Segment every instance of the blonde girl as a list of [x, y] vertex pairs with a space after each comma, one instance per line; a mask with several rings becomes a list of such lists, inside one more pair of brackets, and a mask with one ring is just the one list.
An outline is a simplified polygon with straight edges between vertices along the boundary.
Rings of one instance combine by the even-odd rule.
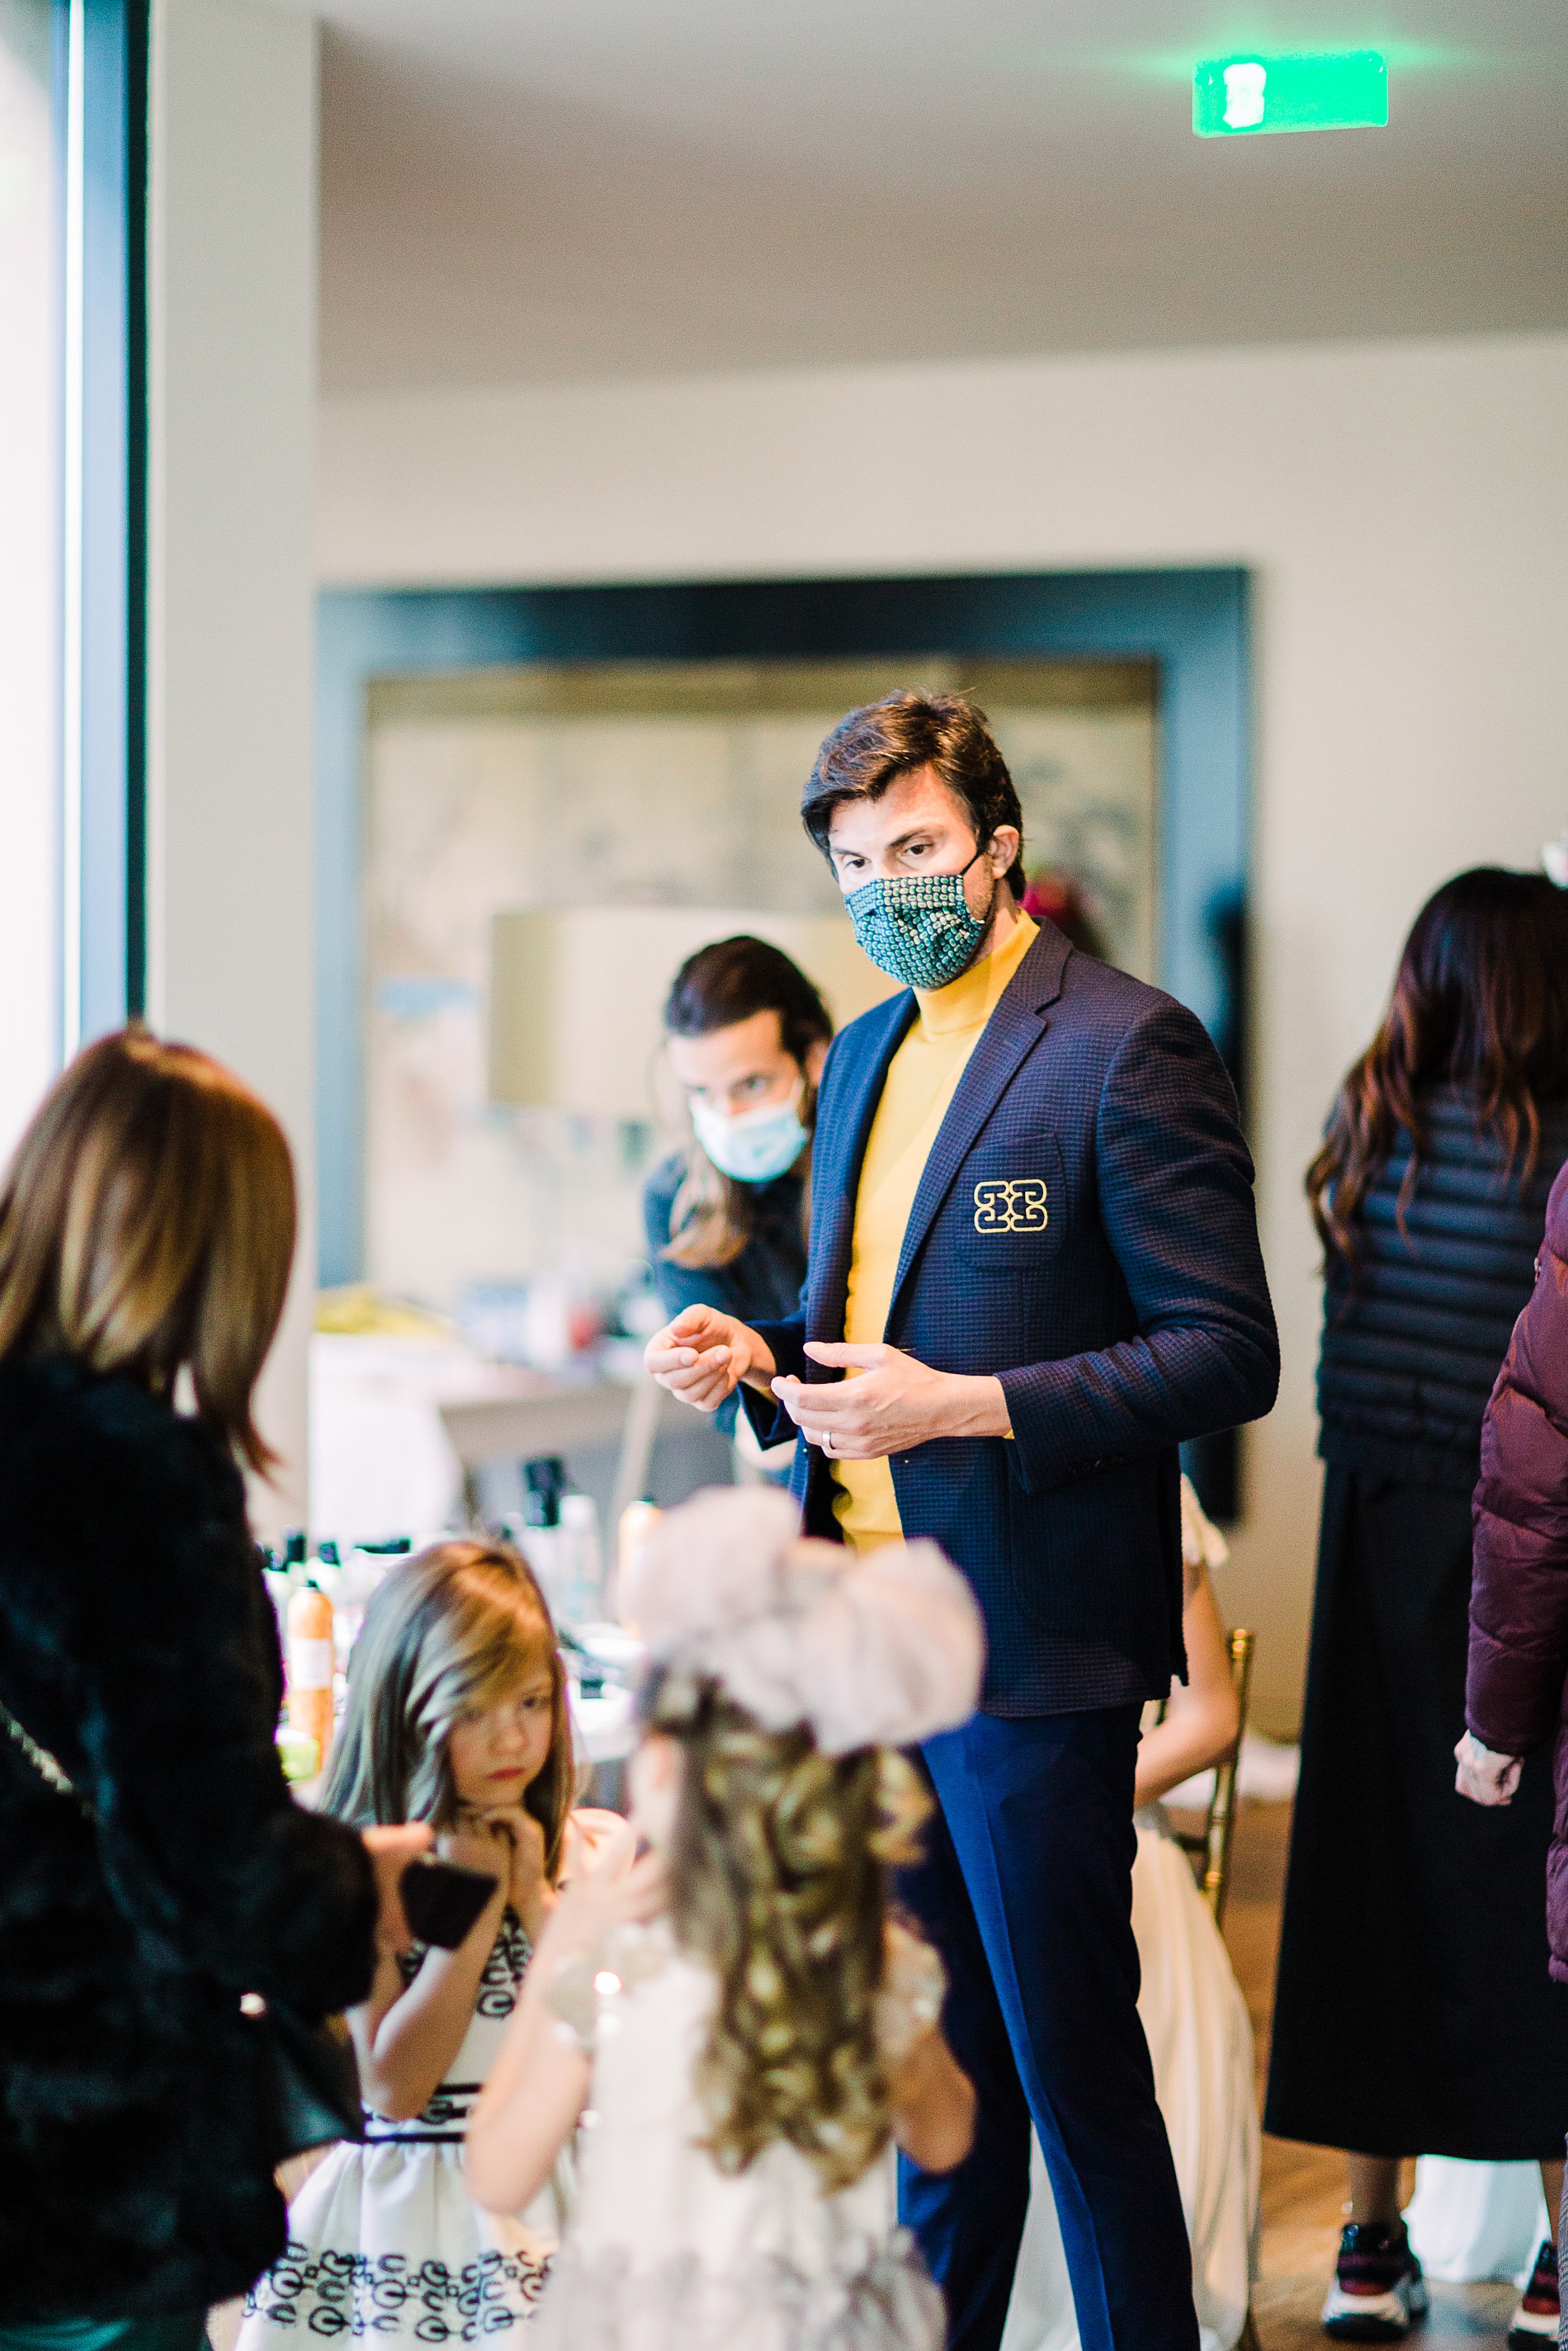
[[942, 2300], [893, 2220], [890, 2142], [929, 2168], [951, 2168], [970, 2146], [974, 2097], [940, 2033], [943, 1975], [935, 1953], [889, 1917], [889, 1872], [914, 1858], [926, 1801], [894, 1748], [966, 1719], [978, 1691], [982, 1635], [969, 1589], [931, 1545], [896, 1545], [865, 1555], [800, 1538], [794, 1507], [776, 1491], [758, 1489], [710, 1492], [666, 1518], [645, 1555], [632, 1603], [651, 1645], [642, 1743], [632, 1767], [633, 1818], [622, 1851], [567, 1895], [553, 1917], [469, 2136], [469, 2183], [488, 2208], [502, 2212], [534, 2194], [580, 2121], [585, 2125], [580, 2199], [538, 2318], [535, 2346], [580, 2351], [940, 2351]]
[[488, 2071], [560, 1879], [574, 1781], [571, 1738], [563, 1673], [549, 1609], [523, 1558], [507, 1546], [459, 1540], [433, 1547], [393, 1570], [371, 1602], [352, 1661], [348, 1708], [321, 1802], [353, 1825], [392, 1820], [429, 1821], [440, 1856], [492, 1876], [496, 1892], [462, 1944], [451, 1951], [420, 1948], [379, 1964], [367, 2002], [350, 2012], [365, 2104], [365, 2144], [339, 2146], [305, 2183], [291, 2206], [288, 2248], [248, 2297], [240, 2351], [272, 2351], [329, 2332], [411, 2346], [505, 2335], [529, 2319], [561, 2220], [556, 2186], [542, 2177], [526, 2215], [490, 2219], [472, 2205], [462, 2174], [462, 2140], [468, 2110]]

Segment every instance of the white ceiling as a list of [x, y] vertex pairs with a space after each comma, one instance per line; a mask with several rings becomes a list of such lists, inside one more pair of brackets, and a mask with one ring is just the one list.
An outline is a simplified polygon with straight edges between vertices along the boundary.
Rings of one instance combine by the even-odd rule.
[[[1568, 0], [324, 0], [322, 365], [329, 388], [390, 389], [1031, 352], [1568, 328]], [[1277, 49], [1379, 46], [1391, 58], [1388, 130], [1199, 142], [1190, 132], [1191, 62], [1246, 46]]]

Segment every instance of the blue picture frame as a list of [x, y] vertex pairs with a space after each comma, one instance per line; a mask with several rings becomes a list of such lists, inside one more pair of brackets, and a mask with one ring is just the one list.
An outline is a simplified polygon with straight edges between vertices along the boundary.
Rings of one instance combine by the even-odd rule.
[[914, 655], [1152, 659], [1159, 667], [1160, 982], [1198, 1014], [1220, 1045], [1244, 1097], [1246, 926], [1250, 802], [1249, 577], [1240, 567], [1123, 571], [546, 588], [322, 591], [318, 603], [317, 733], [317, 1155], [319, 1281], [328, 1287], [363, 1274], [363, 1062], [362, 775], [368, 686], [377, 677], [539, 663], [836, 659]]

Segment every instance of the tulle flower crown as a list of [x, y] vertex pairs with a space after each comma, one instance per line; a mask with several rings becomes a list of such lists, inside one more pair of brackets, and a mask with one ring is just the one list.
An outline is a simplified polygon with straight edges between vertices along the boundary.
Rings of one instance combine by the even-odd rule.
[[717, 1685], [769, 1731], [809, 1724], [820, 1751], [833, 1756], [873, 1745], [907, 1746], [966, 1721], [977, 1701], [985, 1656], [980, 1614], [967, 1583], [931, 1541], [896, 1542], [866, 1553], [800, 1535], [796, 1505], [774, 1488], [710, 1489], [664, 1516], [643, 1552], [623, 1600], [647, 1643], [652, 1667]]

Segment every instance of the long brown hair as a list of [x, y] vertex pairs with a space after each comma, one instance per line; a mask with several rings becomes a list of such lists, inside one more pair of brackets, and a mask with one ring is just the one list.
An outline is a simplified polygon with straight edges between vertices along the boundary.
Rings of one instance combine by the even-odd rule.
[[709, 1681], [672, 1670], [656, 1678], [642, 1701], [645, 1725], [681, 1742], [685, 1769], [671, 1856], [671, 1916], [679, 1941], [715, 1972], [718, 1994], [697, 2073], [697, 2089], [711, 2127], [706, 2145], [722, 2170], [741, 2172], [769, 2145], [783, 2138], [807, 2158], [827, 2193], [854, 2183], [887, 2145], [891, 2128], [890, 2088], [876, 2034], [876, 1999], [884, 1980], [890, 1871], [918, 1857], [917, 1832], [931, 1808], [910, 1767], [894, 1752], [869, 1748], [837, 1757], [821, 1754], [805, 1727], [768, 1732]]
[[552, 1690], [552, 1736], [547, 1762], [522, 1799], [544, 1832], [546, 1876], [554, 1884], [577, 1782], [564, 1671], [548, 1603], [523, 1556], [507, 1544], [456, 1539], [432, 1546], [396, 1566], [374, 1593], [350, 1660], [349, 1699], [321, 1797], [321, 1808], [357, 1827], [419, 1820], [450, 1827], [458, 1806], [448, 1756], [449, 1735], [461, 1715], [503, 1699], [531, 1668], [548, 1663]]
[[[800, 1117], [809, 1133], [813, 1125], [817, 1090], [806, 1075], [806, 1061], [814, 1045], [831, 1040], [832, 1024], [818, 989], [786, 953], [756, 936], [740, 935], [706, 946], [685, 960], [675, 976], [664, 1009], [665, 1033], [687, 1038], [708, 1034], [770, 1010], [778, 1016], [781, 1048], [801, 1069], [804, 1086]], [[714, 1165], [693, 1136], [685, 1147], [683, 1176], [671, 1207], [671, 1238], [661, 1254], [670, 1261], [693, 1270], [730, 1264], [744, 1251], [751, 1234], [751, 1187], [730, 1177]]]
[[253, 1420], [253, 1392], [282, 1312], [296, 1237], [295, 1186], [288, 1145], [273, 1114], [231, 1071], [204, 1053], [132, 1027], [84, 1049], [50, 1091], [21, 1139], [0, 1190], [0, 1359], [26, 1352], [70, 1354], [99, 1373], [122, 1372], [161, 1393], [171, 1393], [180, 1371], [189, 1371], [198, 1415], [258, 1471], [275, 1463]]
[[1503, 1174], [1529, 1181], [1540, 1146], [1540, 1104], [1568, 1098], [1568, 895], [1541, 875], [1482, 867], [1461, 872], [1435, 893], [1419, 913], [1406, 943], [1389, 1006], [1375, 1039], [1343, 1080], [1322, 1146], [1306, 1172], [1305, 1186], [1318, 1232], [1333, 1259], [1354, 1264], [1358, 1214], [1403, 1130], [1412, 1143], [1396, 1204], [1401, 1231], [1427, 1145], [1421, 1097], [1440, 1084], [1471, 1094], [1478, 1132], [1493, 1135], [1503, 1155]]

